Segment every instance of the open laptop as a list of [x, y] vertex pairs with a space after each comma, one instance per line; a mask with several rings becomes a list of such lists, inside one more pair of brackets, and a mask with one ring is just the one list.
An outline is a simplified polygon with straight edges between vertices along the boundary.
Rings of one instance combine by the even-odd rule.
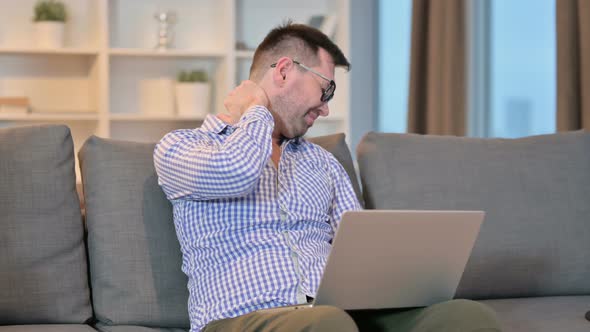
[[347, 310], [416, 307], [422, 307], [449, 300], [453, 298], [484, 218], [484, 211], [365, 210], [345, 212], [334, 239], [332, 248], [315, 298], [313, 303], [260, 310], [265, 312], [280, 310], [299, 309], [317, 305], [331, 305]]

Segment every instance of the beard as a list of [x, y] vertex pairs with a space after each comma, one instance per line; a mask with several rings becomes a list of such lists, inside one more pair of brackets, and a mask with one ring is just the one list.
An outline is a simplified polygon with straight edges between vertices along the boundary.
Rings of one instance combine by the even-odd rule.
[[[276, 96], [271, 102], [271, 109], [269, 109], [275, 120], [275, 128], [281, 136], [287, 139], [290, 139], [303, 136], [308, 131], [308, 126], [305, 121], [304, 116], [307, 112], [302, 113], [299, 108], [298, 102], [293, 97], [287, 96]], [[298, 116], [301, 112], [303, 115], [303, 116]]]

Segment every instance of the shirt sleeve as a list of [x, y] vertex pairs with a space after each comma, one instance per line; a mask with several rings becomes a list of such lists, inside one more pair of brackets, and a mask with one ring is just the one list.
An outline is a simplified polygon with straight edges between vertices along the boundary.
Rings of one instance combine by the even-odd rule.
[[343, 212], [354, 210], [361, 210], [362, 208], [358, 200], [349, 177], [343, 166], [332, 155], [331, 162], [334, 175], [334, 193], [330, 217], [330, 223], [333, 229], [336, 230], [342, 218]]
[[181, 199], [198, 200], [209, 200], [223, 198], [242, 197], [252, 192], [256, 185], [265, 165], [270, 157], [272, 149], [271, 135], [274, 127], [273, 117], [265, 107], [255, 106], [243, 114], [239, 122], [234, 126], [235, 130], [221, 144], [209, 135], [215, 134], [196, 129], [192, 130], [178, 130], [165, 135], [155, 148], [154, 153], [154, 163], [158, 178], [158, 182], [169, 200]]

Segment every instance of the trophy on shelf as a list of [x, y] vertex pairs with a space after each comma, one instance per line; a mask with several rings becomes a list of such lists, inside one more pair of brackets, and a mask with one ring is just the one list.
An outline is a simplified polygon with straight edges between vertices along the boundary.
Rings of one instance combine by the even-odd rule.
[[158, 11], [154, 16], [158, 21], [158, 35], [157, 44], [154, 49], [163, 51], [173, 47], [174, 35], [172, 27], [176, 22], [176, 13], [172, 11]]

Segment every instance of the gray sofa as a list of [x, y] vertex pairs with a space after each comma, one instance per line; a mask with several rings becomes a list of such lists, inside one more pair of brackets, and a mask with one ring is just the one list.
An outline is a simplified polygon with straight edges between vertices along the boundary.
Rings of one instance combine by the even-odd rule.
[[[174, 231], [171, 207], [158, 185], [152, 162], [153, 144], [116, 141], [92, 137], [84, 145], [79, 155], [84, 186], [85, 218], [83, 222], [75, 182], [73, 145], [69, 129], [63, 125], [0, 129], [0, 331], [102, 331], [123, 332], [188, 331], [186, 276], [180, 271], [181, 255]], [[506, 331], [590, 331], [590, 323], [583, 318], [590, 307], [590, 220], [590, 134], [576, 132], [511, 140], [488, 140], [464, 138], [369, 133], [358, 147], [358, 163], [366, 207], [384, 209], [484, 209], [487, 216], [459, 287], [456, 297], [482, 300], [497, 311]], [[349, 151], [341, 134], [313, 139], [333, 153], [346, 168], [360, 197], [360, 191]]]

